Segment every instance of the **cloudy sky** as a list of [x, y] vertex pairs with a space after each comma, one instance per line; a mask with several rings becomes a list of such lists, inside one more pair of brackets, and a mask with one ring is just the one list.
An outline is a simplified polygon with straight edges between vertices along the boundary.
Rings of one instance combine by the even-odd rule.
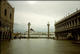
[[47, 32], [47, 24], [49, 21], [50, 25], [50, 31], [53, 32], [55, 31], [54, 27], [55, 28], [54, 24], [56, 24], [54, 23], [60, 20], [69, 14], [70, 14], [76, 11], [76, 9], [80, 9], [80, 1], [9, 1], [10, 4], [15, 8], [14, 19], [14, 32], [23, 32], [27, 31], [27, 27], [29, 27], [27, 25], [29, 21], [31, 24], [31, 29], [32, 27], [35, 31], [42, 32]]

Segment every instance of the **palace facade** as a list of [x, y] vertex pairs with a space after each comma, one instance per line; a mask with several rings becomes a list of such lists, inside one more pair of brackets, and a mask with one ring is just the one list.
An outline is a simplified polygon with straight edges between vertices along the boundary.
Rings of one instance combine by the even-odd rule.
[[12, 37], [13, 30], [14, 18], [14, 8], [7, 2], [9, 1], [4, 0], [6, 1], [1, 0], [3, 1], [0, 1], [0, 10], [1, 8], [0, 13], [0, 39], [11, 39]]
[[55, 33], [56, 39], [69, 39], [76, 40], [80, 40], [80, 10], [77, 10], [77, 11], [67, 16], [61, 20], [55, 23]]

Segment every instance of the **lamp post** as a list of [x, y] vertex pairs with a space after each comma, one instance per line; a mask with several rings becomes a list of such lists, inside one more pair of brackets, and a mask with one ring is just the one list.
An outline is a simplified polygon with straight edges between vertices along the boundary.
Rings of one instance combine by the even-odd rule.
[[30, 25], [31, 25], [29, 21], [28, 26], [28, 39], [30, 36]]
[[48, 27], [48, 39], [49, 37], [49, 25], [50, 27], [49, 21], [47, 25]]

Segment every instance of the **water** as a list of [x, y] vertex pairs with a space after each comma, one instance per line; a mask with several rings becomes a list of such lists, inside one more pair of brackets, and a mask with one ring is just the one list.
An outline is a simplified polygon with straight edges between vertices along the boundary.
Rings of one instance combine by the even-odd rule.
[[1, 54], [79, 54], [80, 52], [80, 45], [76, 44], [72, 44], [72, 41], [63, 40], [59, 40], [47, 39], [13, 39], [15, 40], [7, 41], [2, 41], [1, 44], [2, 44], [1, 47], [2, 51], [1, 49]]
[[[30, 35], [30, 37], [48, 37], [48, 35]], [[50, 35], [50, 37], [55, 37], [55, 35]], [[23, 36], [28, 37], [28, 35], [22, 35], [23, 37], [25, 37]]]

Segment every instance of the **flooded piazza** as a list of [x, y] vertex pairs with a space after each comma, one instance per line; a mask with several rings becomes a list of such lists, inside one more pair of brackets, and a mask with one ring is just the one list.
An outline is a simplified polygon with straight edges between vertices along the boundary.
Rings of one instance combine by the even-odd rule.
[[80, 44], [74, 44], [72, 43], [73, 41], [66, 40], [62, 41], [64, 40], [60, 40], [46, 39], [13, 39], [15, 40], [5, 41], [1, 41], [1, 54], [79, 54], [80, 52]]
[[5, 0], [1, 0], [0, 3], [0, 10], [1, 8], [0, 13], [1, 13], [0, 18], [0, 54], [80, 54], [80, 1], [46, 1], [48, 0], [44, 1], [15, 1]]

